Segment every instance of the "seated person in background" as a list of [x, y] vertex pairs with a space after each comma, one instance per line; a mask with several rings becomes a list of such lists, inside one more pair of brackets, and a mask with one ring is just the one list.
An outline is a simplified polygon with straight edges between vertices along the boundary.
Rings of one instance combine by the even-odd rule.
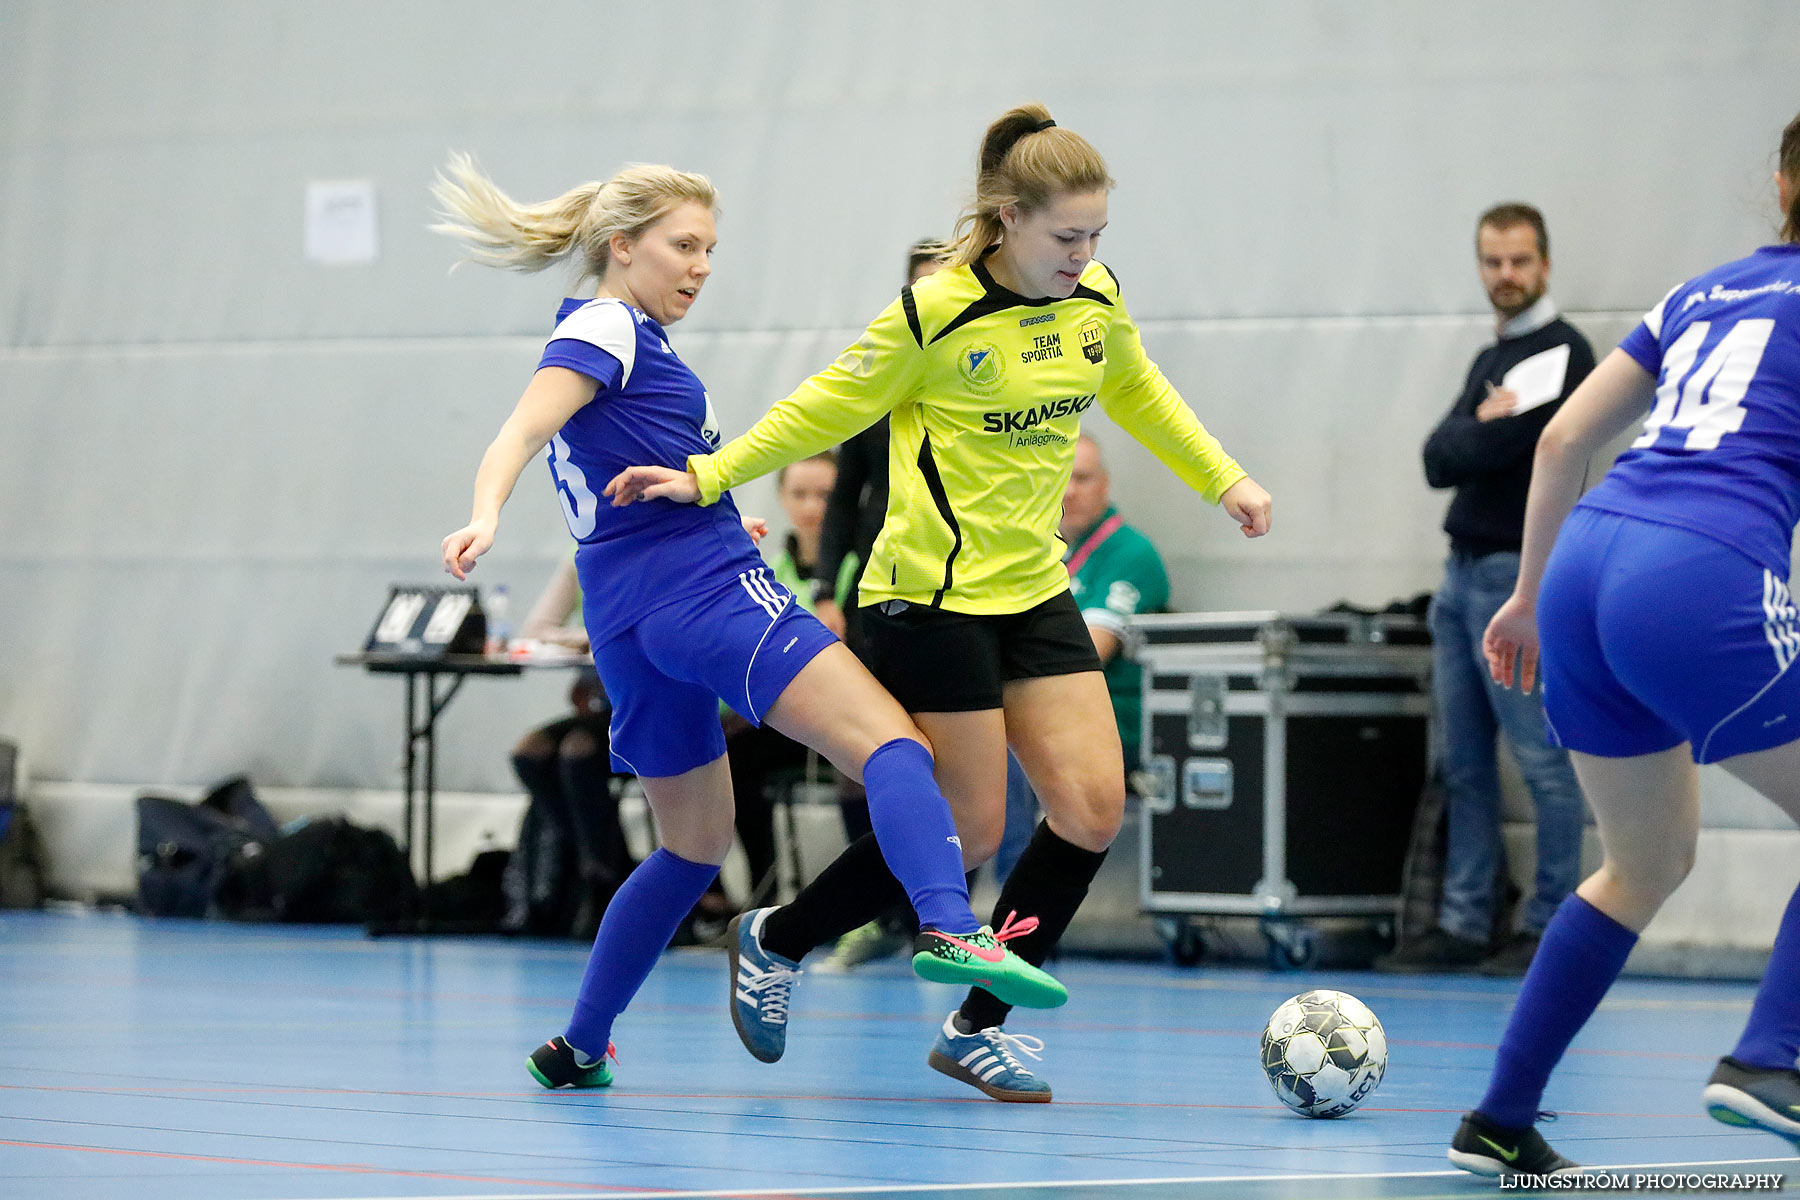
[[[754, 726], [727, 708], [723, 712], [728, 761], [736, 807], [735, 826], [746, 857], [753, 892], [752, 907], [774, 902], [776, 851], [772, 805], [765, 789], [773, 772], [805, 768], [809, 751], [768, 725]], [[827, 499], [838, 476], [834, 456], [828, 452], [790, 464], [777, 473], [778, 499], [790, 526], [779, 555], [771, 559], [771, 572], [809, 611], [813, 608], [811, 580], [818, 560]], [[837, 586], [830, 599], [841, 606], [853, 587], [858, 560], [852, 555], [841, 560]]]
[[[531, 798], [518, 846], [508, 867], [507, 893], [509, 902], [505, 925], [516, 932], [591, 938], [613, 893], [634, 866], [618, 818], [615, 778], [609, 756], [610, 706], [591, 664], [579, 672], [569, 694], [573, 712], [526, 734], [512, 750], [512, 767]], [[562, 561], [519, 631], [524, 638], [587, 654], [590, 642], [581, 620], [581, 594], [573, 558]]]
[[1123, 747], [1126, 777], [1140, 769], [1141, 715], [1141, 671], [1125, 650], [1125, 635], [1130, 617], [1167, 610], [1170, 584], [1160, 554], [1147, 536], [1125, 522], [1110, 500], [1110, 479], [1098, 443], [1086, 433], [1079, 436], [1071, 477], [1066, 489], [1059, 535], [1069, 546], [1064, 560], [1071, 579], [1071, 590], [1100, 656]]
[[[1170, 586], [1161, 557], [1147, 536], [1125, 523], [1110, 499], [1110, 479], [1098, 443], [1087, 433], [1079, 435], [1058, 533], [1068, 547], [1064, 561], [1071, 578], [1071, 589], [1101, 661], [1123, 748], [1123, 770], [1127, 778], [1140, 769], [1141, 715], [1141, 672], [1125, 649], [1127, 622], [1134, 615], [1166, 610]], [[1030, 839], [1039, 818], [1037, 800], [1015, 759], [1009, 766], [1005, 831], [993, 861], [996, 879], [1003, 883]]]

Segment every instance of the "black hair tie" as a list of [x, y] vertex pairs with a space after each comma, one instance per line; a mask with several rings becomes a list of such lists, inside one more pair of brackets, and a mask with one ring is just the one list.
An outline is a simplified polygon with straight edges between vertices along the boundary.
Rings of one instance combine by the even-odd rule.
[[1032, 131], [1034, 133], [1041, 132], [1049, 128], [1056, 126], [1057, 122], [1053, 119], [1048, 118], [1035, 125]]

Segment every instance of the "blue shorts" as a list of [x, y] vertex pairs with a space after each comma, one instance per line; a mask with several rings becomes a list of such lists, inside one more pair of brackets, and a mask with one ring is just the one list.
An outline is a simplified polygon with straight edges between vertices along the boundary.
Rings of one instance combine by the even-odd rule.
[[755, 725], [808, 662], [837, 639], [764, 567], [725, 577], [720, 587], [658, 607], [594, 650], [595, 663], [613, 708], [610, 735], [613, 769], [651, 778], [678, 775], [710, 762], [726, 753], [718, 703], [722, 701]]
[[1579, 506], [1565, 523], [1546, 569], [1538, 610], [1545, 711], [1552, 741], [1571, 750], [1604, 757], [1627, 757], [1662, 751], [1687, 742], [1696, 762], [1705, 763], [1772, 748], [1800, 738], [1800, 671], [1789, 670], [1800, 650], [1800, 629], [1786, 580], [1734, 549], [1696, 532]]

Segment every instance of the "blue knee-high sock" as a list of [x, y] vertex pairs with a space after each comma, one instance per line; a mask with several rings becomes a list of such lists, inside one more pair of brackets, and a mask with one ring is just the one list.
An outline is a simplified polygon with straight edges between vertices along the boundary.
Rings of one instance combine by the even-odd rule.
[[1498, 1048], [1494, 1073], [1478, 1111], [1501, 1127], [1528, 1128], [1535, 1120], [1548, 1078], [1578, 1031], [1584, 1025], [1618, 976], [1638, 936], [1574, 893], [1564, 900], [1545, 929]]
[[605, 1055], [613, 1023], [639, 989], [684, 919], [719, 872], [719, 866], [693, 862], [660, 847], [642, 862], [617, 890], [605, 913], [589, 957], [574, 1010], [564, 1037], [570, 1045], [592, 1059]]
[[921, 924], [960, 934], [976, 930], [980, 924], [970, 909], [960, 844], [948, 804], [933, 778], [933, 758], [923, 745], [910, 739], [896, 739], [883, 744], [868, 758], [863, 770], [871, 822], [884, 859], [906, 891]]
[[1800, 991], [1795, 981], [1800, 979], [1800, 889], [1796, 889], [1785, 912], [1745, 1030], [1731, 1056], [1748, 1066], [1793, 1070], [1800, 1053]]

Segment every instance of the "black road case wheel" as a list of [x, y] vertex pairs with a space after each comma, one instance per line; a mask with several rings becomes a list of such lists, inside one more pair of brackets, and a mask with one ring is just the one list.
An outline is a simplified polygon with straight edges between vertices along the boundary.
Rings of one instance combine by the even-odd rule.
[[1206, 954], [1206, 946], [1200, 931], [1188, 918], [1163, 916], [1154, 920], [1155, 927], [1172, 961], [1181, 967], [1192, 967], [1202, 961]]
[[1319, 947], [1316, 932], [1310, 927], [1283, 920], [1263, 920], [1262, 930], [1266, 943], [1268, 966], [1273, 970], [1281, 971], [1302, 969], [1312, 965], [1318, 957]]

